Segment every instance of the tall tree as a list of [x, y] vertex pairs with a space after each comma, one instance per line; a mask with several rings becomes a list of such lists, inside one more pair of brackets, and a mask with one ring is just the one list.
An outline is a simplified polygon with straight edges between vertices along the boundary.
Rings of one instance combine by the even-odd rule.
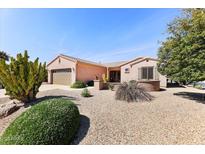
[[0, 51], [0, 60], [3, 59], [7, 61], [9, 60], [9, 57], [6, 52], [2, 51]]
[[158, 59], [159, 57], [158, 68], [159, 72], [174, 80], [184, 84], [190, 83], [196, 81], [200, 81], [205, 80], [205, 9], [183, 9], [181, 16], [175, 18], [168, 26], [168, 36], [165, 41], [162, 42], [161, 46], [158, 51]]

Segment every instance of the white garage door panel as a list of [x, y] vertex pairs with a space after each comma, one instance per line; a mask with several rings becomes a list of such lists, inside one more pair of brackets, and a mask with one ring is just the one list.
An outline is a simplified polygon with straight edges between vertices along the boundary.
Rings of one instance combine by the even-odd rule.
[[71, 84], [71, 80], [72, 74], [71, 69], [65, 69], [61, 70], [57, 70], [53, 71], [53, 84], [56, 84], [69, 85]]

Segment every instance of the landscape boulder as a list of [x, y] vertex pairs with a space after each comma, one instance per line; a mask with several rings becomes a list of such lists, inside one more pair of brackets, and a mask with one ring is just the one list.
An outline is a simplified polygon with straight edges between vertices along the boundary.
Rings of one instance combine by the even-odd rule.
[[19, 109], [22, 105], [19, 103], [18, 103], [13, 100], [11, 101], [0, 105], [0, 118], [3, 118], [11, 114]]

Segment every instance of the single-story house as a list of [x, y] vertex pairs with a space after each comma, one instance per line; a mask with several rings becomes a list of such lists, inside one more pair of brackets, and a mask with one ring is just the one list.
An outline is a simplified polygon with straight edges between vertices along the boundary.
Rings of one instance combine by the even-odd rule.
[[80, 80], [86, 82], [90, 80], [102, 79], [102, 76], [105, 75], [108, 77], [108, 81], [111, 82], [121, 82], [133, 80], [142, 81], [160, 81], [160, 86], [162, 87], [166, 87], [167, 85], [167, 78], [159, 73], [157, 70], [157, 59], [146, 57], [139, 57], [129, 61], [125, 61], [110, 63], [98, 63], [85, 60], [61, 54], [61, 55], [58, 56], [47, 65], [48, 75], [48, 83], [55, 84], [71, 85], [73, 83], [78, 80]]

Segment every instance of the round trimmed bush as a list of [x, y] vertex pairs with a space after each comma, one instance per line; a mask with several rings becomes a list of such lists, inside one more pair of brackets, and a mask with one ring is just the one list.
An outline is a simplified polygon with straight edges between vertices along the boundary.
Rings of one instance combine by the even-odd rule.
[[85, 88], [86, 86], [86, 84], [82, 81], [77, 81], [71, 85], [71, 88]]
[[91, 97], [91, 95], [88, 89], [87, 88], [83, 89], [83, 90], [81, 94], [81, 96], [86, 97]]
[[23, 113], [13, 122], [11, 124], [0, 138], [0, 144], [7, 144], [28, 145], [50, 145], [69, 144], [72, 140], [79, 126], [80, 118], [79, 111], [76, 105], [70, 101], [62, 98], [56, 99], [47, 99], [32, 107]]

